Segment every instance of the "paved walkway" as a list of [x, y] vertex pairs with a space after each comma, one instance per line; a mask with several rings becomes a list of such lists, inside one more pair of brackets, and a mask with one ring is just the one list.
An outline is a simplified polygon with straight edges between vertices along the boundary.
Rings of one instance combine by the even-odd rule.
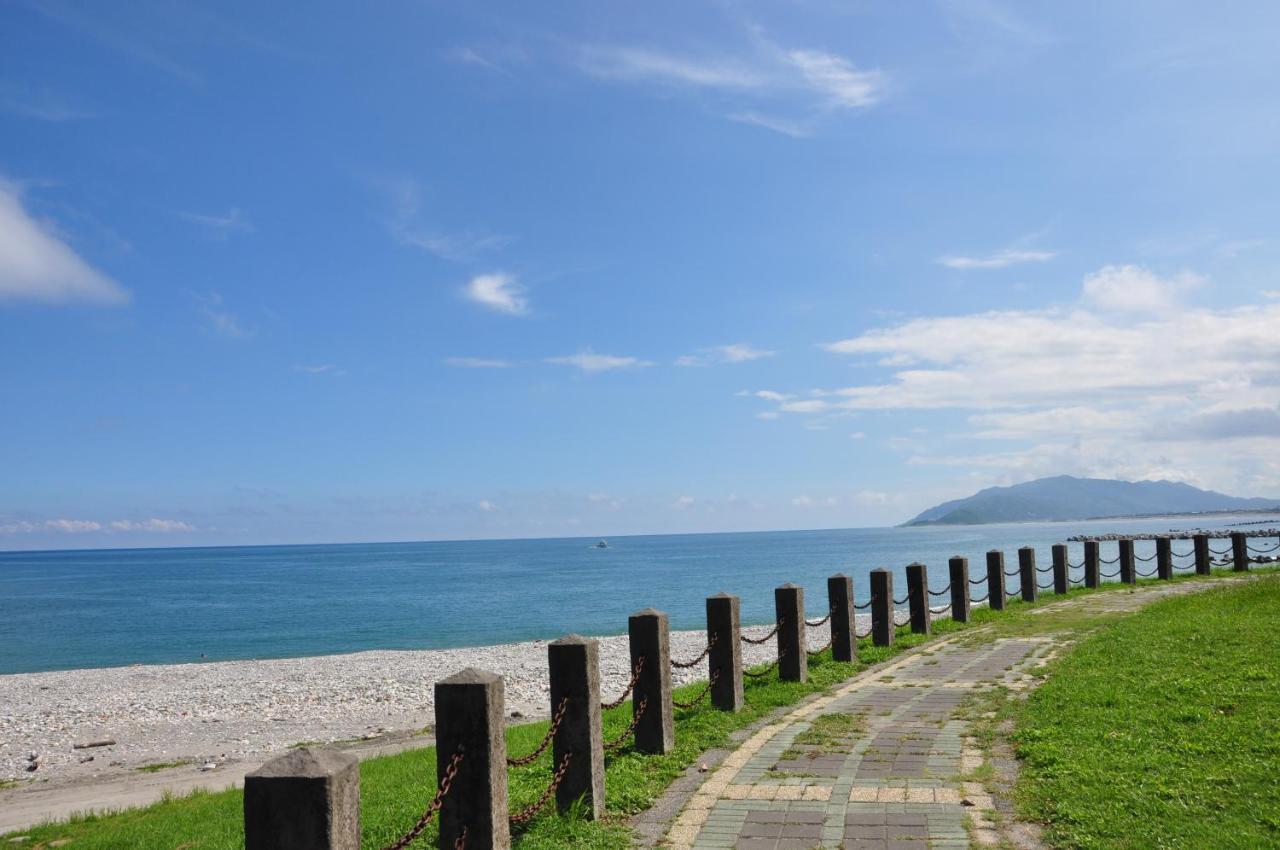
[[[667, 832], [664, 845], [679, 850], [730, 848], [737, 850], [810, 850], [818, 847], [851, 850], [935, 850], [999, 844], [994, 802], [981, 784], [960, 778], [983, 765], [983, 755], [967, 736], [968, 721], [958, 718], [956, 708], [973, 692], [1000, 684], [1018, 691], [1034, 684], [1029, 669], [1046, 661], [1055, 641], [1052, 636], [1000, 639], [978, 645], [960, 636], [934, 643], [883, 668], [861, 674], [829, 694], [807, 703], [757, 730], [719, 764], [691, 794]], [[1088, 605], [1097, 610], [1130, 610], [1165, 595], [1192, 591], [1204, 585], [1178, 584], [1062, 601], [1050, 607]]]

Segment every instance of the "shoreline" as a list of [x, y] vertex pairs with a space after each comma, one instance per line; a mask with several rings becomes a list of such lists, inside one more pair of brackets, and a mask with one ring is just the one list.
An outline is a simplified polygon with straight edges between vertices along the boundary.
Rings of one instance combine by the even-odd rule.
[[[150, 766], [167, 776], [202, 774], [214, 786], [225, 767], [263, 761], [301, 743], [331, 744], [417, 738], [424, 746], [432, 741], [425, 731], [434, 720], [433, 683], [466, 667], [480, 667], [504, 676], [507, 715], [514, 723], [547, 717], [550, 712], [545, 639], [487, 646], [428, 650], [378, 650], [296, 658], [143, 665], [0, 675], [0, 780], [19, 783], [1, 794], [20, 793], [24, 787], [154, 776], [138, 769]], [[599, 637], [601, 694], [607, 701], [623, 691], [630, 677], [628, 638], [625, 634]], [[695, 657], [705, 648], [705, 631], [671, 631], [671, 654], [677, 661]], [[772, 642], [761, 646], [742, 644], [744, 666], [772, 661], [777, 651]], [[672, 670], [674, 685], [706, 679], [704, 664]], [[810, 646], [823, 645], [829, 633], [826, 626], [808, 628]], [[767, 634], [773, 625], [745, 626], [741, 633], [755, 638]], [[871, 616], [859, 614], [856, 628], [867, 630]], [[109, 745], [81, 748], [75, 746], [111, 740]]]

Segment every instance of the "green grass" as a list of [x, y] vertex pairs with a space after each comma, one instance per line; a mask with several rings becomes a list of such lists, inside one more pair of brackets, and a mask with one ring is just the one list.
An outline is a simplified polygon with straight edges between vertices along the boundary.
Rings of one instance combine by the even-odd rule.
[[1104, 625], [1048, 667], [1049, 679], [1013, 711], [1018, 724], [1013, 740], [1024, 765], [1015, 793], [1020, 815], [1046, 824], [1045, 837], [1052, 846], [1064, 848], [1254, 848], [1280, 846], [1280, 577], [1272, 577], [1160, 602]]
[[[737, 714], [722, 713], [705, 704], [690, 710], [675, 710], [677, 749], [665, 756], [642, 756], [626, 748], [606, 758], [607, 814], [600, 822], [545, 812], [515, 834], [515, 846], [521, 850], [557, 850], [569, 846], [591, 850], [621, 850], [631, 845], [627, 817], [648, 808], [672, 782], [707, 749], [729, 745], [731, 733], [754, 722], [770, 712], [841, 683], [860, 670], [930, 640], [899, 627], [893, 647], [873, 647], [867, 638], [859, 642], [859, 663], [833, 662], [829, 650], [810, 660], [810, 682], [803, 684], [780, 682], [773, 678], [746, 680], [746, 708]], [[14, 836], [30, 836], [24, 847], [39, 848], [54, 840], [69, 838], [77, 850], [242, 850], [242, 791], [219, 792], [199, 792], [144, 808], [102, 815], [89, 815], [0, 836], [0, 843]], [[427, 747], [361, 762], [362, 842], [365, 848], [383, 847], [409, 828], [435, 791], [435, 749]], [[1004, 613], [977, 607], [968, 626], [944, 618], [934, 622], [934, 635], [952, 635], [979, 626], [988, 626], [972, 639], [990, 640], [992, 635], [1042, 632], [1047, 625], [1066, 630], [1091, 628], [1115, 615], [1095, 616], [1086, 611], [1033, 613], [1040, 606], [1063, 599], [1049, 594], [1033, 605], [1012, 600]], [[549, 780], [551, 765], [549, 752], [531, 766], [509, 770], [509, 796], [513, 813], [537, 799]], [[548, 728], [545, 720], [508, 729], [508, 753], [518, 756], [534, 749]], [[604, 737], [611, 740], [627, 727], [630, 703], [604, 713]], [[693, 684], [677, 690], [676, 698], [687, 700], [699, 695], [705, 684]], [[1128, 591], [1114, 584], [1097, 591], [1073, 590], [1072, 595]], [[433, 847], [436, 835], [432, 826], [416, 846]]]

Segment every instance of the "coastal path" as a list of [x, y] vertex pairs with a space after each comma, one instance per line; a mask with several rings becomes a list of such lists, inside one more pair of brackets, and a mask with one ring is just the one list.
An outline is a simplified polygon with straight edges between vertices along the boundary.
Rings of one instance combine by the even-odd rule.
[[832, 691], [769, 718], [742, 733], [737, 750], [710, 752], [651, 809], [633, 822], [645, 845], [682, 850], [809, 850], [820, 847], [853, 850], [940, 850], [999, 845], [1007, 840], [1019, 847], [1037, 846], [1032, 835], [1003, 815], [1010, 809], [973, 735], [972, 698], [998, 687], [1020, 692], [1036, 684], [1035, 670], [1065, 645], [1052, 623], [1054, 614], [1123, 615], [1159, 598], [1206, 589], [1206, 583], [1141, 586], [1128, 593], [1097, 594], [1050, 604], [1029, 614], [1046, 622], [1046, 629], [1001, 637], [988, 627], [930, 643], [890, 663], [868, 669]]

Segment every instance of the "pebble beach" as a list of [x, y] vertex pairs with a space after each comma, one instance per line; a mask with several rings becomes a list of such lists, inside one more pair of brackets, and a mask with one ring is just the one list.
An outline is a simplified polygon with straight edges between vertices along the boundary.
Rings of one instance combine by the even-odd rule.
[[[467, 666], [490, 670], [505, 678], [506, 709], [513, 722], [548, 716], [546, 640], [481, 647], [412, 651], [375, 651], [301, 658], [122, 667], [0, 675], [0, 779], [56, 782], [135, 772], [140, 768], [178, 763], [181, 769], [213, 771], [228, 763], [259, 762], [300, 743], [326, 743], [420, 734], [433, 720], [433, 684]], [[622, 692], [630, 678], [627, 636], [600, 637], [601, 698], [612, 699]], [[671, 654], [675, 660], [693, 659], [706, 647], [704, 631], [672, 631]], [[772, 642], [759, 646], [742, 644], [745, 665], [773, 661], [777, 646]], [[678, 685], [707, 678], [705, 663], [672, 672]], [[828, 626], [809, 628], [809, 646], [818, 647], [828, 642]], [[744, 627], [746, 636], [763, 637], [771, 626]], [[858, 629], [869, 628], [869, 616], [859, 615]]]

